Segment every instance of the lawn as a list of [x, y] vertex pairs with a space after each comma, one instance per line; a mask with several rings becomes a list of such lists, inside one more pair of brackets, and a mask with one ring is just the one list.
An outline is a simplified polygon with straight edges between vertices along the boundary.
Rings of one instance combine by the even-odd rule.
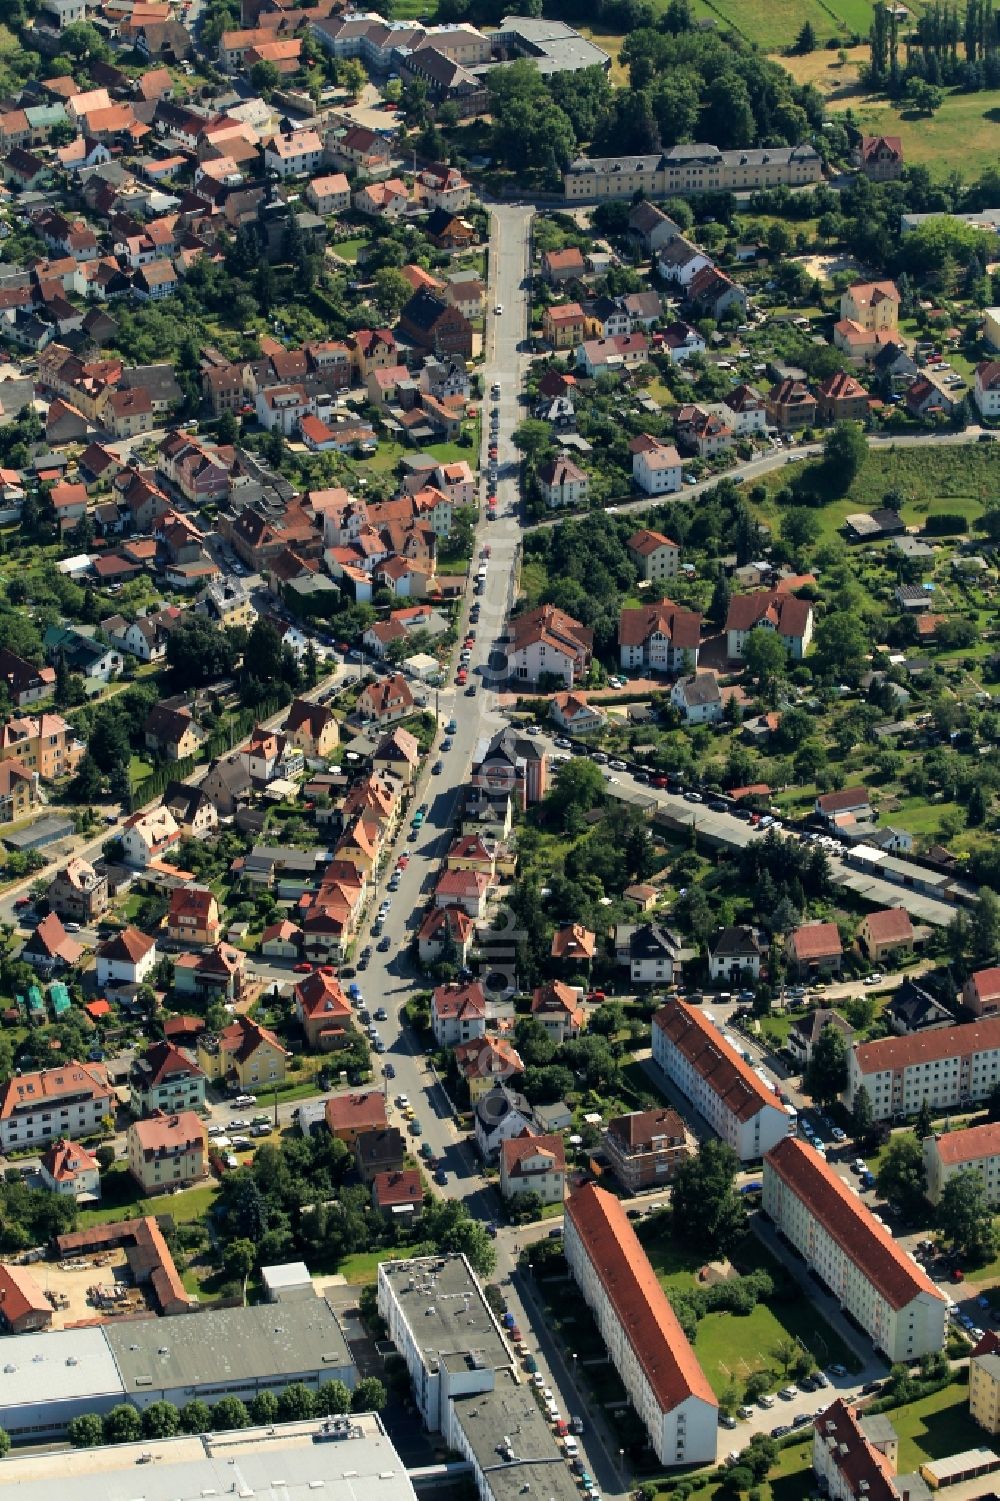
[[984, 90], [976, 93], [948, 92], [941, 107], [933, 117], [917, 116], [910, 110], [900, 111], [886, 100], [873, 96], [846, 92], [840, 97], [830, 95], [828, 101], [832, 109], [852, 108], [856, 128], [869, 133], [890, 133], [900, 136], [907, 164], [923, 165], [939, 175], [950, 175], [953, 171], [966, 178], [974, 178], [996, 163], [997, 145], [996, 123], [1000, 109], [1000, 90]]
[[955, 1382], [931, 1395], [891, 1411], [888, 1415], [899, 1437], [898, 1473], [905, 1474], [917, 1471], [921, 1463], [981, 1446], [984, 1441], [983, 1431], [969, 1416], [967, 1382]]
[[[806, 20], [811, 22], [820, 41], [845, 34], [831, 19], [831, 9], [841, 16], [846, 10], [853, 14], [863, 4], [863, 0], [835, 0], [831, 6], [820, 4], [818, 0], [768, 0], [767, 4], [744, 5], [738, 0], [707, 0], [705, 10], [718, 22], [738, 32], [752, 44], [766, 51], [781, 51], [792, 43]], [[871, 23], [871, 7], [867, 6], [868, 18], [863, 29], [867, 30]]]
[[331, 251], [340, 259], [354, 264], [362, 247], [369, 243], [367, 238], [357, 237], [338, 242], [330, 246]]
[[205, 1218], [211, 1211], [219, 1186], [214, 1181], [173, 1194], [144, 1197], [138, 1192], [138, 1187], [123, 1164], [118, 1163], [103, 1177], [102, 1187], [102, 1203], [100, 1208], [80, 1212], [77, 1223], [80, 1229], [125, 1218], [149, 1215], [168, 1215], [178, 1223], [187, 1223]]
[[420, 1247], [405, 1248], [396, 1246], [395, 1248], [354, 1254], [345, 1258], [338, 1264], [337, 1271], [352, 1285], [368, 1283], [376, 1280], [379, 1263], [388, 1260], [406, 1260], [422, 1251]]
[[130, 786], [135, 787], [151, 775], [153, 771], [152, 763], [145, 759], [133, 753], [130, 758], [128, 771]]

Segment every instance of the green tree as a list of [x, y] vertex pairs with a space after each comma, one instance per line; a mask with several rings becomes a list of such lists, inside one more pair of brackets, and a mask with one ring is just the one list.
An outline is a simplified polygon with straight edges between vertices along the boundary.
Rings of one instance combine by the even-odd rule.
[[578, 757], [563, 765], [559, 776], [546, 795], [545, 808], [556, 825], [567, 832], [580, 832], [583, 816], [603, 802], [605, 790], [604, 780], [598, 767], [587, 758]]
[[996, 1254], [997, 1236], [993, 1214], [988, 1201], [982, 1171], [977, 1168], [966, 1168], [947, 1178], [937, 1209], [937, 1225], [954, 1253], [978, 1262], [990, 1260]]
[[982, 887], [973, 909], [970, 930], [970, 938], [973, 957], [978, 960], [990, 959], [995, 957], [1000, 946], [1000, 903], [993, 891], [986, 887]]
[[339, 82], [352, 100], [358, 99], [367, 82], [367, 74], [359, 59], [349, 58], [340, 63], [338, 70]]
[[723, 1256], [732, 1252], [748, 1229], [745, 1205], [734, 1187], [740, 1160], [728, 1145], [713, 1138], [703, 1142], [696, 1155], [681, 1164], [674, 1177], [671, 1207], [671, 1221], [676, 1236], [708, 1257]]
[[281, 76], [276, 65], [271, 60], [262, 59], [253, 65], [250, 71], [250, 81], [253, 88], [263, 99], [268, 100], [279, 85]]
[[284, 1422], [301, 1421], [311, 1418], [315, 1413], [315, 1396], [303, 1382], [297, 1382], [291, 1384], [282, 1391], [278, 1398], [279, 1419]]
[[101, 1417], [95, 1413], [84, 1413], [70, 1420], [67, 1426], [67, 1436], [72, 1446], [83, 1448], [100, 1446], [104, 1441], [104, 1430]]
[[278, 1398], [272, 1391], [263, 1391], [258, 1393], [249, 1401], [248, 1410], [254, 1424], [263, 1425], [271, 1425], [278, 1419], [279, 1407]]
[[924, 1098], [921, 1103], [915, 1123], [914, 1129], [917, 1140], [922, 1142], [933, 1133], [933, 1118], [928, 1100]]
[[365, 1377], [358, 1382], [352, 1394], [352, 1411], [360, 1413], [374, 1411], [379, 1412], [384, 1410], [388, 1399], [386, 1389], [382, 1381], [376, 1377]]
[[825, 436], [823, 447], [823, 467], [827, 485], [832, 493], [842, 495], [846, 494], [857, 475], [867, 455], [867, 444], [860, 423], [843, 421], [836, 423]]
[[248, 1277], [256, 1265], [258, 1252], [257, 1244], [247, 1238], [241, 1237], [227, 1243], [223, 1255], [223, 1268], [228, 1278], [242, 1282]]
[[552, 446], [552, 435], [548, 424], [540, 420], [529, 418], [520, 423], [513, 431], [512, 440], [515, 446], [524, 456], [529, 465], [533, 467], [546, 455]]
[[919, 78], [910, 78], [907, 82], [905, 93], [906, 103], [916, 112], [928, 116], [933, 114], [940, 108], [944, 98], [944, 90], [939, 86]]
[[921, 1146], [911, 1134], [893, 1136], [877, 1175], [877, 1188], [880, 1195], [906, 1220], [914, 1220], [924, 1212], [926, 1179]]
[[796, 552], [804, 550], [816, 542], [820, 534], [821, 528], [819, 519], [815, 511], [807, 507], [795, 506], [783, 512], [780, 525], [782, 539]]
[[817, 40], [815, 29], [810, 20], [806, 19], [802, 26], [791, 49], [792, 53], [798, 55], [806, 55], [816, 50]]
[[835, 1102], [846, 1088], [848, 1076], [848, 1048], [843, 1032], [829, 1021], [823, 1028], [813, 1050], [812, 1056], [805, 1072], [804, 1087], [821, 1106], [828, 1106]]
[[772, 630], [757, 628], [749, 632], [743, 647], [743, 659], [746, 671], [759, 686], [762, 692], [766, 692], [782, 678], [787, 666], [787, 654], [781, 638]]
[[249, 1414], [245, 1404], [238, 1398], [228, 1396], [215, 1403], [211, 1410], [211, 1426], [216, 1431], [226, 1431], [240, 1429], [249, 1426]]
[[874, 1125], [874, 1114], [870, 1095], [866, 1086], [861, 1084], [855, 1093], [852, 1114], [852, 1124], [855, 1135], [862, 1140], [866, 1138]]
[[374, 300], [380, 314], [386, 321], [394, 322], [402, 309], [412, 295], [413, 290], [406, 278], [400, 271], [392, 267], [384, 267], [376, 272], [374, 280]]
[[208, 1433], [212, 1428], [212, 1413], [208, 1404], [200, 1399], [194, 1399], [183, 1406], [180, 1412], [181, 1431], [192, 1434]]
[[320, 1384], [315, 1396], [316, 1414], [326, 1416], [343, 1414], [350, 1411], [351, 1403], [351, 1391], [343, 1381], [335, 1379]]
[[154, 1439], [171, 1437], [178, 1433], [180, 1426], [180, 1415], [178, 1409], [170, 1401], [160, 1400], [153, 1403], [142, 1411], [141, 1418], [142, 1434], [144, 1438]]
[[0, 1427], [0, 1458], [5, 1457], [9, 1452], [12, 1445], [12, 1441], [9, 1433], [4, 1429]]
[[142, 1421], [137, 1410], [128, 1403], [120, 1403], [113, 1408], [103, 1417], [103, 1428], [104, 1442], [108, 1444], [134, 1442], [142, 1438]]
[[866, 629], [853, 611], [837, 609], [831, 611], [820, 619], [816, 627], [814, 641], [816, 665], [825, 673], [839, 681], [856, 682], [864, 666], [869, 643]]

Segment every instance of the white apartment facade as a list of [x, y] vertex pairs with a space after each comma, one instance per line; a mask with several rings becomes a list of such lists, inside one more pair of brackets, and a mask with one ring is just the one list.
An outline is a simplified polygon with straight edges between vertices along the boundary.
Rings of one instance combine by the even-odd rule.
[[852, 1110], [855, 1096], [862, 1084], [866, 1087], [876, 1121], [915, 1115], [925, 1100], [932, 1110], [938, 1111], [987, 1099], [1000, 1078], [1000, 1015], [957, 1026], [905, 1036], [893, 1037], [855, 1045], [849, 1056], [845, 1101]]
[[1000, 1204], [1000, 1122], [928, 1136], [923, 1143], [923, 1156], [927, 1179], [926, 1197], [935, 1206], [939, 1203], [948, 1180], [958, 1172], [970, 1169], [978, 1170], [983, 1180], [986, 1199], [991, 1208]]
[[0, 1149], [6, 1153], [35, 1147], [61, 1137], [73, 1140], [96, 1133], [105, 1117], [115, 1115], [115, 1101], [103, 1064], [70, 1062], [62, 1066], [14, 1077], [4, 1085], [0, 1094]]
[[680, 457], [675, 446], [658, 444], [655, 448], [645, 449], [633, 455], [633, 476], [636, 486], [646, 494], [653, 495], [673, 493], [681, 489], [682, 481], [682, 466]]
[[892, 1363], [913, 1361], [944, 1346], [947, 1303], [945, 1297], [916, 1262], [877, 1221], [858, 1196], [810, 1145], [789, 1136], [764, 1158], [763, 1207], [775, 1225]]
[[620, 1200], [592, 1184], [580, 1189], [565, 1202], [564, 1247], [568, 1266], [598, 1326], [609, 1355], [647, 1432], [659, 1462], [667, 1466], [715, 1462], [717, 1445], [718, 1402], [626, 1216]]
[[788, 1135], [791, 1120], [778, 1097], [696, 1007], [673, 997], [652, 1017], [652, 1050], [654, 1061], [695, 1106], [721, 1138], [730, 1145], [742, 1161], [757, 1161]]

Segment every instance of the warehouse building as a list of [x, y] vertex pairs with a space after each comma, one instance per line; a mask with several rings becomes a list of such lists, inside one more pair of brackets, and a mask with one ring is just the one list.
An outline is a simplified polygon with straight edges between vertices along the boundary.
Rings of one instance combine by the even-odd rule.
[[764, 1159], [763, 1208], [780, 1231], [838, 1299], [841, 1305], [891, 1362], [909, 1362], [943, 1348], [947, 1300], [915, 1260], [901, 1247], [852, 1190], [811, 1146], [791, 1136], [770, 1151]]
[[102, 1327], [11, 1335], [3, 1337], [0, 1373], [0, 1425], [16, 1443], [39, 1443], [64, 1436], [69, 1421], [85, 1412], [105, 1413], [125, 1398], [121, 1378]]

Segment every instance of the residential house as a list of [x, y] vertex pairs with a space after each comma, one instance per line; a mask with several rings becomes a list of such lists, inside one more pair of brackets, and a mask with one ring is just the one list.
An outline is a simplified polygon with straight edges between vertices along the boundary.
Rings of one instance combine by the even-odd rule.
[[295, 1015], [305, 1034], [309, 1049], [316, 1051], [329, 1051], [344, 1045], [354, 1032], [353, 1013], [349, 1002], [336, 978], [317, 969], [296, 984], [293, 993]]
[[682, 235], [678, 234], [669, 238], [666, 244], [660, 247], [657, 256], [657, 268], [661, 281], [686, 289], [700, 272], [712, 266], [711, 258], [701, 249]]
[[602, 1139], [603, 1153], [620, 1184], [630, 1193], [656, 1188], [668, 1182], [679, 1166], [692, 1155], [683, 1119], [675, 1109], [655, 1107], [610, 1119]]
[[791, 593], [778, 590], [766, 590], [731, 597], [725, 625], [728, 657], [733, 660], [741, 660], [749, 634], [753, 629], [767, 629], [778, 635], [792, 660], [802, 660], [813, 635], [813, 613], [811, 604]]
[[287, 918], [283, 918], [265, 927], [261, 937], [261, 952], [265, 957], [294, 960], [299, 958], [301, 953], [302, 929]]
[[380, 1088], [362, 1092], [351, 1092], [332, 1095], [326, 1101], [324, 1114], [327, 1127], [333, 1137], [352, 1148], [364, 1132], [387, 1129], [386, 1096]]
[[798, 977], [839, 973], [843, 956], [840, 934], [836, 924], [829, 922], [813, 922], [798, 927], [786, 938], [786, 950], [790, 967]]
[[817, 414], [820, 420], [828, 422], [851, 421], [867, 423], [870, 409], [868, 392], [855, 377], [844, 372], [836, 372], [821, 382], [817, 388]]
[[235, 1084], [244, 1090], [264, 1089], [282, 1082], [286, 1075], [287, 1054], [280, 1040], [271, 1032], [246, 1016], [237, 1014], [230, 1025], [216, 1036], [202, 1033], [197, 1042], [197, 1062], [209, 1078]]
[[550, 958], [571, 968], [589, 968], [596, 951], [597, 935], [578, 923], [567, 923], [559, 926], [555, 929], [550, 950]]
[[896, 136], [872, 135], [860, 134], [852, 154], [852, 161], [869, 180], [882, 182], [898, 179], [902, 173], [904, 156], [901, 138]]
[[853, 823], [867, 822], [873, 819], [869, 790], [863, 786], [850, 786], [834, 792], [817, 796], [814, 806], [815, 814], [831, 829], [836, 829], [846, 817]]
[[837, 1011], [827, 1007], [819, 1006], [806, 1015], [793, 1021], [788, 1035], [787, 1046], [793, 1058], [804, 1069], [811, 1060], [815, 1046], [825, 1027], [831, 1026], [842, 1033], [849, 1048], [854, 1041], [855, 1031]]
[[579, 989], [554, 980], [536, 988], [532, 994], [531, 1015], [544, 1029], [550, 1038], [558, 1044], [578, 1036], [584, 1025], [585, 1019], [581, 1004]]
[[542, 465], [538, 472], [537, 481], [542, 497], [549, 509], [585, 503], [589, 497], [590, 487], [589, 475], [566, 456], [560, 456]]
[[263, 142], [264, 169], [281, 179], [304, 176], [315, 172], [323, 160], [323, 143], [315, 129], [307, 128], [284, 135], [274, 135]]
[[531, 1193], [537, 1194], [543, 1204], [561, 1204], [565, 1193], [566, 1165], [564, 1138], [556, 1134], [538, 1135], [526, 1130], [523, 1134], [503, 1141], [500, 1146], [500, 1193], [507, 1202], [516, 1201], [520, 1196]]
[[900, 298], [898, 291], [892, 280], [873, 282], [859, 282], [843, 292], [840, 303], [840, 317], [870, 331], [883, 331], [897, 328]]
[[696, 612], [685, 609], [667, 598], [656, 604], [637, 608], [627, 607], [620, 612], [618, 638], [621, 666], [629, 671], [639, 668], [666, 673], [689, 671], [697, 666], [702, 617]]
[[164, 701], [153, 705], [143, 725], [143, 731], [146, 748], [169, 761], [185, 760], [196, 755], [204, 740], [204, 736], [187, 705]]
[[587, 332], [587, 318], [579, 302], [571, 302], [566, 304], [545, 306], [542, 316], [542, 330], [544, 339], [556, 350], [576, 348], [583, 342]]
[[748, 295], [743, 286], [735, 282], [715, 265], [700, 269], [691, 280], [687, 288], [687, 302], [700, 316], [710, 318], [717, 322], [734, 310], [740, 322], [745, 320], [749, 303]]
[[424, 289], [412, 296], [402, 309], [399, 322], [400, 331], [421, 349], [430, 350], [439, 355], [456, 355], [471, 359], [473, 347], [473, 332], [471, 323], [458, 308], [450, 305], [443, 299]]
[[632, 474], [637, 487], [646, 494], [654, 495], [672, 493], [680, 490], [682, 482], [682, 463], [676, 447], [671, 444], [665, 444], [647, 434], [643, 434], [629, 441], [629, 449], [632, 455]]
[[485, 1036], [487, 1021], [487, 1005], [485, 995], [479, 981], [462, 984], [439, 985], [432, 993], [431, 1006], [431, 1021], [435, 1040], [439, 1047], [446, 1048]]
[[180, 831], [171, 813], [163, 805], [150, 810], [131, 815], [126, 821], [120, 836], [126, 863], [141, 868], [146, 868], [162, 859], [180, 840]]
[[101, 944], [96, 951], [96, 976], [99, 989], [127, 987], [135, 989], [149, 980], [157, 962], [156, 939], [129, 925]]
[[351, 207], [351, 197], [348, 177], [343, 172], [316, 177], [310, 182], [305, 191], [305, 197], [315, 211], [322, 216], [327, 216], [345, 211]]
[[603, 728], [606, 722], [606, 715], [599, 709], [589, 704], [585, 695], [570, 691], [564, 691], [553, 695], [550, 701], [550, 716], [556, 725], [564, 732], [575, 735], [584, 735]]
[[981, 416], [990, 419], [1000, 418], [1000, 360], [978, 362], [975, 371], [973, 396], [977, 408]]
[[220, 1001], [224, 1004], [232, 1004], [242, 999], [246, 988], [246, 957], [243, 951], [225, 942], [219, 942], [211, 949], [199, 954], [188, 952], [180, 954], [174, 963], [174, 989], [178, 996], [193, 995], [209, 1001]]
[[136, 1056], [129, 1074], [130, 1106], [135, 1116], [146, 1116], [161, 1111], [171, 1113], [180, 1110], [202, 1110], [205, 1104], [206, 1080], [204, 1073], [188, 1055], [168, 1040], [154, 1043], [144, 1054]]
[[37, 773], [30, 771], [17, 760], [8, 760], [0, 763], [0, 825], [16, 822], [28, 816], [40, 803], [40, 797]]
[[206, 1176], [208, 1164], [207, 1137], [206, 1127], [200, 1117], [191, 1110], [170, 1114], [160, 1111], [150, 1118], [133, 1122], [126, 1133], [126, 1158], [129, 1170], [144, 1194], [171, 1192], [199, 1181]]
[[5, 1332], [11, 1336], [26, 1335], [51, 1328], [54, 1315], [53, 1305], [28, 1267], [14, 1264], [0, 1264], [0, 1324]]
[[895, 907], [869, 913], [863, 918], [858, 935], [859, 944], [873, 963], [880, 964], [888, 960], [893, 962], [912, 953], [914, 942], [914, 931], [910, 916], [905, 908]]
[[361, 1131], [357, 1136], [354, 1143], [355, 1164], [362, 1184], [371, 1185], [376, 1178], [385, 1174], [398, 1173], [403, 1169], [407, 1154], [407, 1141], [396, 1127], [384, 1126]]
[[632, 206], [628, 221], [628, 237], [637, 243], [645, 255], [654, 255], [673, 240], [680, 236], [679, 226], [653, 202], [644, 199]]
[[15, 708], [24, 708], [52, 694], [55, 686], [55, 669], [50, 666], [39, 667], [17, 655], [6, 647], [0, 647], [0, 682], [6, 687], [9, 698]]
[[495, 1159], [504, 1141], [519, 1136], [526, 1130], [534, 1130], [536, 1124], [532, 1110], [524, 1096], [503, 1083], [498, 1083], [478, 1100], [475, 1109], [475, 1132], [477, 1145], [484, 1160], [489, 1161]]
[[339, 744], [339, 722], [329, 707], [302, 699], [295, 699], [291, 705], [282, 729], [287, 742], [301, 751], [305, 757], [312, 759], [325, 759], [331, 756]]
[[988, 967], [973, 972], [965, 982], [962, 992], [962, 1001], [976, 1017], [990, 1017], [1000, 1014], [1000, 968]]
[[587, 378], [594, 379], [597, 375], [607, 373], [620, 374], [649, 362], [649, 343], [644, 334], [632, 333], [610, 337], [584, 340], [576, 349], [576, 362]]
[[585, 675], [590, 665], [594, 633], [565, 612], [550, 604], [543, 604], [516, 616], [509, 624], [508, 674], [516, 681], [536, 683], [542, 676], [561, 679], [566, 688], [570, 688]]
[[677, 543], [660, 532], [642, 527], [627, 540], [626, 547], [633, 561], [639, 569], [643, 579], [648, 582], [658, 582], [675, 578], [678, 572], [681, 549]]
[[109, 898], [107, 873], [98, 871], [82, 857], [74, 856], [56, 874], [45, 893], [51, 910], [62, 918], [89, 925], [96, 921], [107, 908]]
[[363, 723], [375, 720], [380, 725], [388, 725], [405, 718], [414, 711], [414, 699], [407, 680], [399, 673], [366, 685], [358, 696], [355, 713]]
[[542, 252], [541, 265], [542, 276], [550, 285], [559, 286], [568, 281], [582, 279], [585, 274], [585, 264], [582, 252], [576, 246], [568, 249], [546, 251]]
[[38, 776], [44, 783], [73, 774], [85, 752], [85, 746], [78, 740], [73, 727], [57, 713], [43, 713], [39, 716], [21, 716], [10, 719], [0, 727], [0, 765], [13, 759]]
[[222, 927], [218, 900], [211, 889], [188, 884], [172, 888], [166, 919], [167, 934], [170, 939], [186, 946], [212, 946], [220, 940]]
[[50, 912], [40, 921], [23, 946], [19, 958], [44, 976], [73, 967], [82, 959], [84, 951], [82, 945], [68, 935], [61, 920], [54, 912]]
[[510, 1038], [484, 1035], [455, 1044], [454, 1059], [459, 1076], [464, 1079], [468, 1088], [470, 1101], [473, 1106], [498, 1083], [505, 1083], [524, 1072], [524, 1063]]
[[627, 957], [631, 979], [635, 984], [660, 986], [675, 983], [681, 978], [684, 950], [678, 937], [659, 923], [650, 922], [631, 929], [628, 936]]
[[184, 837], [203, 838], [218, 826], [218, 811], [202, 785], [192, 786], [186, 783], [173, 782], [168, 784], [163, 795], [163, 804], [168, 809]]
[[680, 713], [685, 723], [694, 724], [717, 722], [723, 717], [723, 705], [717, 678], [713, 671], [679, 678], [673, 685], [670, 695], [670, 702]]
[[248, 799], [252, 790], [248, 769], [241, 754], [235, 753], [227, 757], [220, 758], [211, 765], [202, 782], [202, 787], [212, 802], [220, 817], [232, 817], [240, 804]]
[[99, 1201], [101, 1196], [100, 1168], [96, 1155], [65, 1137], [53, 1141], [40, 1159], [39, 1175], [48, 1192], [82, 1201]]
[[787, 377], [771, 387], [766, 398], [766, 413], [769, 423], [783, 432], [795, 431], [815, 425], [818, 407], [816, 399], [804, 383]]
[[94, 1135], [102, 1130], [104, 1121], [115, 1114], [115, 1095], [108, 1082], [107, 1070], [101, 1063], [69, 1061], [39, 1072], [21, 1073], [10, 1078], [0, 1088], [0, 1150], [7, 1154], [36, 1150], [55, 1139], [75, 1139]]
[[758, 935], [753, 928], [745, 926], [729, 926], [719, 930], [709, 945], [709, 979], [737, 986], [760, 980], [762, 962], [766, 949], [762, 948]]
[[475, 923], [461, 907], [450, 907], [433, 907], [425, 915], [418, 931], [418, 956], [423, 967], [429, 966], [440, 960], [448, 944], [454, 946], [455, 962], [461, 966], [466, 966], [474, 939]]
[[928, 990], [911, 979], [906, 978], [883, 1010], [882, 1015], [892, 1031], [898, 1035], [912, 1035], [927, 1030], [954, 1026], [955, 1016], [933, 996]]
[[420, 1217], [423, 1207], [423, 1184], [420, 1172], [417, 1168], [379, 1171], [371, 1181], [372, 1203], [377, 1212], [394, 1224], [415, 1222]]
[[730, 426], [737, 437], [762, 433], [767, 427], [767, 407], [765, 399], [752, 387], [744, 383], [740, 383], [726, 394], [723, 400], [731, 415], [728, 420]]
[[722, 413], [728, 414], [728, 409], [723, 406], [722, 411], [689, 404], [679, 407], [675, 421], [678, 442], [688, 451], [696, 451], [701, 458], [712, 458], [729, 450], [735, 442], [734, 434]]

